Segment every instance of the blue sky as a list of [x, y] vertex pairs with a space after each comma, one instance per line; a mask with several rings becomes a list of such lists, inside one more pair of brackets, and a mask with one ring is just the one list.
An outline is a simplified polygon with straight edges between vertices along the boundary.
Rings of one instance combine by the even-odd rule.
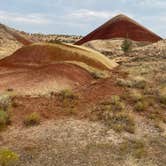
[[45, 33], [68, 34], [85, 35], [99, 26], [109, 19], [118, 14], [121, 13], [125, 14], [134, 19], [145, 26], [149, 28], [163, 37], [166, 38], [166, 0], [0, 0], [0, 22], [12, 27], [29, 32], [40, 32]]

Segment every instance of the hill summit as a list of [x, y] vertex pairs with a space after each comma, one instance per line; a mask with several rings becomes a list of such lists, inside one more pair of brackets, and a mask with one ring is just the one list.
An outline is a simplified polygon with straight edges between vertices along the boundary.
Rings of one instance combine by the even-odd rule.
[[149, 30], [132, 19], [127, 16], [126, 16], [122, 14], [116, 16], [92, 32], [74, 44], [80, 45], [89, 41], [94, 40], [104, 39], [123, 38], [128, 38], [135, 41], [154, 42], [156, 42], [162, 39], [161, 37]]

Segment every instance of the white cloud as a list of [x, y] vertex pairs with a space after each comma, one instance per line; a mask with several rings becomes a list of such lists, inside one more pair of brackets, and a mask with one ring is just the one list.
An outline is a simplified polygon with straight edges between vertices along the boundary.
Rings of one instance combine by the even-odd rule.
[[49, 19], [45, 16], [41, 14], [35, 13], [24, 15], [26, 14], [17, 13], [2, 11], [0, 11], [0, 21], [5, 22], [11, 22], [24, 23], [31, 24], [29, 23], [36, 24], [47, 24], [49, 23]]
[[96, 11], [84, 9], [79, 9], [81, 10], [77, 10], [70, 14], [71, 17], [78, 18], [85, 18], [89, 17], [94, 18], [108, 18], [112, 17], [114, 13], [109, 12], [105, 11]]
[[121, 13], [124, 14], [128, 15], [128, 16], [133, 18], [134, 17], [133, 14], [123, 12], [116, 10], [111, 12], [109, 11], [102, 11], [92, 10], [84, 9], [80, 9], [68, 14], [67, 16], [66, 14], [66, 17], [74, 19], [77, 19], [81, 21], [80, 19], [93, 20], [99, 20], [97, 19], [103, 20], [110, 19], [116, 15], [121, 14]]

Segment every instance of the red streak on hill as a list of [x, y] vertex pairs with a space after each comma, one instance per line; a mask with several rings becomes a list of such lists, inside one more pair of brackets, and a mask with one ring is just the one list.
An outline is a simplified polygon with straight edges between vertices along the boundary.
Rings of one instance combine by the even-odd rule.
[[130, 18], [124, 15], [118, 15], [107, 22], [89, 34], [82, 39], [75, 43], [75, 44], [80, 45], [89, 41], [93, 40], [104, 39], [123, 38], [128, 38], [135, 41], [143, 41], [152, 42], [156, 42], [162, 39], [162, 38], [144, 27], [139, 24]]

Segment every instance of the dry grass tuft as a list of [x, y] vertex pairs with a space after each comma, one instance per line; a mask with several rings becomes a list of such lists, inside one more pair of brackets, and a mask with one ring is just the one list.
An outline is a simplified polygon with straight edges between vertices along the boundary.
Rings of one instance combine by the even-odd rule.
[[127, 155], [131, 155], [135, 158], [139, 159], [144, 158], [148, 155], [147, 154], [145, 143], [143, 140], [128, 140], [124, 141], [124, 142], [120, 144], [120, 152], [123, 154]]
[[15, 166], [19, 159], [19, 156], [14, 152], [8, 149], [1, 149], [0, 152], [0, 165], [3, 166]]
[[6, 126], [10, 124], [11, 120], [10, 122], [10, 118], [9, 113], [3, 110], [0, 110], [0, 131], [4, 129], [5, 127], [6, 129]]
[[120, 97], [115, 95], [114, 97], [113, 95], [110, 101], [104, 101], [95, 106], [95, 107], [92, 111], [93, 118], [96, 120], [100, 120], [104, 122], [106, 125], [110, 127], [117, 132], [121, 132], [125, 131], [130, 133], [134, 133], [135, 129], [135, 124], [133, 116], [130, 115], [125, 109], [125, 104], [121, 101]]
[[33, 126], [41, 124], [40, 123], [40, 115], [36, 112], [31, 113], [30, 115], [26, 116], [24, 120], [24, 124], [27, 126]]

